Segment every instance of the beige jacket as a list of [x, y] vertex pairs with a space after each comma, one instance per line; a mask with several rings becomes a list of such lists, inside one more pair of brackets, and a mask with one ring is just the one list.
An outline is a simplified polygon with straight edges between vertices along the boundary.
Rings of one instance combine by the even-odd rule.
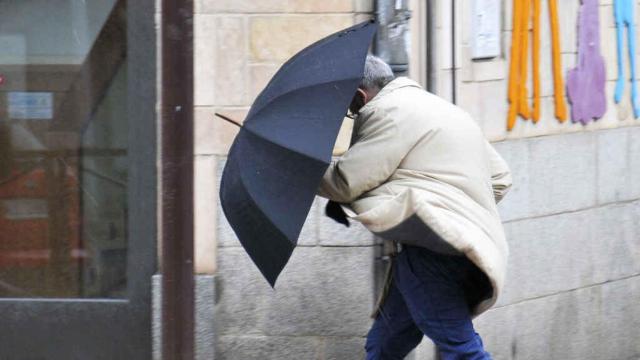
[[504, 282], [507, 263], [508, 249], [501, 221], [496, 206], [511, 186], [511, 176], [508, 166], [487, 141], [479, 127], [467, 113], [454, 105], [425, 91], [415, 82], [406, 78], [397, 78], [382, 89], [379, 94], [362, 108], [354, 126], [353, 145], [342, 157], [332, 163], [325, 174], [319, 190], [319, 195], [341, 203], [350, 204], [346, 213], [375, 233], [384, 232], [397, 226], [415, 215], [451, 246], [465, 255], [487, 274], [494, 290], [491, 298], [481, 302], [474, 310], [474, 315], [478, 315], [491, 307], [496, 301]]

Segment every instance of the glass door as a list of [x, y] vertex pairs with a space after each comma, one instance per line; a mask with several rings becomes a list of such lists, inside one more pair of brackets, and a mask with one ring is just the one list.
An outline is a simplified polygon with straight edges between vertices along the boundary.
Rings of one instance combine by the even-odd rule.
[[153, 1], [142, 1], [129, 8], [124, 0], [0, 0], [0, 311], [3, 315], [0, 327], [0, 359], [150, 359], [150, 280], [156, 266], [155, 95], [155, 42]]

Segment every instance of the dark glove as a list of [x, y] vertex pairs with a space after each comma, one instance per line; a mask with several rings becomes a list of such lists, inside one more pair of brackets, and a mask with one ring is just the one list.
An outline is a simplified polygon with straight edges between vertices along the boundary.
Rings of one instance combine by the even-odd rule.
[[345, 212], [343, 210], [339, 203], [330, 200], [327, 204], [325, 210], [325, 215], [337, 222], [349, 227], [350, 223]]

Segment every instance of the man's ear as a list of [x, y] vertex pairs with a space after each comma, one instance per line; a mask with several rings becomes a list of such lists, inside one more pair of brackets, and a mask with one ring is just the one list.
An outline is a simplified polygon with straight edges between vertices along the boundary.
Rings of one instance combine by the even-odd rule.
[[369, 98], [369, 94], [368, 96], [367, 92], [360, 88], [358, 88], [357, 91], [361, 96], [363, 101], [363, 105], [367, 103], [370, 99]]
[[369, 99], [368, 95], [367, 95], [366, 91], [362, 90], [363, 89], [358, 88], [355, 93], [349, 106], [349, 111], [353, 114], [357, 115], [362, 107], [364, 106]]

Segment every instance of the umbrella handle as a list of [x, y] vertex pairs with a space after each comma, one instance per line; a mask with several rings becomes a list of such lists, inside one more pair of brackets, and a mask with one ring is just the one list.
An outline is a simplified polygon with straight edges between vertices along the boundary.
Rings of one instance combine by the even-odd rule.
[[242, 124], [228, 117], [218, 113], [215, 113], [215, 115], [241, 128], [242, 126]]

